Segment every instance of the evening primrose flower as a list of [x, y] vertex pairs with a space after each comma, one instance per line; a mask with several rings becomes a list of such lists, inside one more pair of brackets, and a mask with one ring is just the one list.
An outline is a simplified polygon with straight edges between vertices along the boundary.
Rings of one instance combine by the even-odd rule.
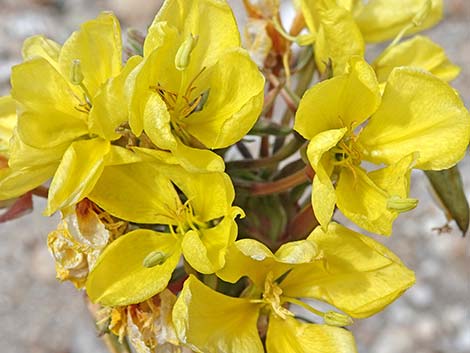
[[91, 300], [108, 306], [123, 305], [141, 302], [158, 293], [166, 287], [182, 255], [187, 263], [199, 273], [212, 274], [224, 266], [226, 248], [234, 242], [237, 234], [237, 226], [234, 218], [244, 212], [231, 205], [234, 199], [234, 190], [228, 175], [216, 172], [198, 173], [191, 174], [179, 166], [162, 163], [147, 162], [128, 165], [107, 167], [89, 197], [98, 205], [113, 215], [134, 223], [153, 225], [153, 229], [140, 229], [129, 232], [111, 243], [100, 257], [93, 272], [89, 275], [87, 283], [87, 292]]
[[158, 148], [170, 151], [178, 157], [187, 169], [196, 164], [196, 169], [223, 170], [224, 165], [220, 157], [207, 150], [227, 147], [240, 140], [254, 124], [262, 108], [264, 88], [264, 79], [255, 64], [240, 46], [239, 32], [232, 11], [225, 1], [207, 0], [183, 1], [170, 0], [165, 2], [150, 28], [144, 44], [144, 60], [139, 67], [136, 74], [131, 106], [130, 126], [135, 135], [140, 136], [143, 130]]
[[10, 148], [9, 173], [0, 180], [1, 198], [7, 198], [19, 195], [34, 188], [54, 176], [51, 183], [46, 214], [51, 214], [57, 210], [78, 202], [90, 191], [104, 167], [106, 158], [115, 148], [110, 146], [110, 141], [121, 136], [109, 136], [109, 120], [126, 120], [128, 112], [122, 83], [139, 59], [131, 59], [123, 69], [121, 35], [118, 20], [111, 13], [103, 13], [95, 19], [84, 23], [79, 31], [73, 33], [61, 48], [57, 43], [42, 36], [31, 37], [25, 41], [23, 49], [24, 62], [12, 68], [11, 80], [12, 88], [11, 95], [18, 107], [18, 122]]
[[[235, 282], [243, 276], [248, 276], [252, 283], [239, 298], [228, 297], [207, 287], [191, 275], [186, 282], [173, 310], [173, 320], [179, 339], [195, 351], [208, 352], [264, 352], [260, 334], [266, 333], [266, 348], [268, 353], [295, 352], [310, 352], [315, 349], [324, 352], [356, 352], [352, 333], [340, 327], [352, 323], [350, 317], [366, 317], [378, 312], [393, 301], [405, 290], [414, 283], [414, 275], [387, 249], [373, 240], [332, 223], [327, 232], [318, 227], [307, 240], [285, 244], [274, 255], [262, 244], [250, 239], [239, 240], [228, 252], [226, 266], [217, 275], [228, 282]], [[292, 304], [311, 311], [325, 323], [319, 324], [307, 323], [297, 318], [291, 308]], [[322, 300], [341, 309], [344, 313], [332, 311], [323, 312], [298, 299], [309, 298]], [[266, 332], [258, 325], [268, 319]]]
[[[389, 76], [382, 97], [373, 69], [360, 58], [352, 58], [348, 73], [319, 83], [305, 93], [299, 106], [294, 127], [301, 135], [310, 140], [307, 153], [309, 161], [316, 173], [313, 181], [312, 202], [316, 217], [323, 226], [328, 225], [336, 205], [350, 219], [363, 228], [376, 233], [390, 234], [393, 221], [399, 213], [412, 209], [417, 201], [408, 198], [410, 169], [437, 170], [449, 168], [457, 163], [463, 157], [470, 138], [470, 121], [468, 112], [454, 90], [448, 84], [428, 73], [418, 69], [403, 67], [394, 69]], [[362, 161], [368, 161], [385, 167], [368, 173], [361, 165]]]

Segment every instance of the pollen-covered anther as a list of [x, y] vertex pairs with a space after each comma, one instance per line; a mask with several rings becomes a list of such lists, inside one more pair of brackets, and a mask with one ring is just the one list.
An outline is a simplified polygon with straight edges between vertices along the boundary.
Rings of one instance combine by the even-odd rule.
[[342, 327], [347, 326], [353, 324], [353, 320], [347, 315], [343, 314], [333, 311], [329, 311], [324, 314], [323, 318], [326, 324], [332, 326]]
[[164, 252], [158, 251], [152, 251], [147, 255], [143, 261], [143, 266], [147, 268], [151, 268], [162, 264], [166, 261], [167, 257]]
[[84, 102], [79, 98], [81, 102], [76, 109], [82, 112], [88, 113], [90, 111], [92, 104], [92, 96], [87, 88], [83, 82], [85, 78], [82, 70], [81, 63], [80, 59], [73, 59], [72, 62], [71, 67], [70, 80], [72, 84], [78, 86], [82, 89], [83, 93]]
[[387, 209], [395, 211], [400, 213], [405, 212], [407, 212], [413, 209], [417, 206], [418, 202], [418, 200], [417, 199], [409, 198], [402, 198], [398, 196], [392, 196], [387, 202]]
[[198, 36], [193, 36], [191, 33], [188, 38], [182, 43], [177, 52], [175, 58], [175, 65], [177, 69], [177, 70], [181, 71], [185, 70], [188, 66], [190, 61], [190, 57], [193, 50], [197, 44], [198, 40]]
[[294, 316], [294, 314], [284, 307], [281, 298], [283, 291], [273, 279], [273, 275], [271, 271], [267, 277], [265, 281], [265, 287], [262, 301], [269, 306], [269, 307], [274, 313], [274, 314], [283, 319], [285, 319], [289, 316]]
[[79, 59], [76, 59], [72, 61], [71, 70], [71, 75], [70, 77], [72, 84], [76, 85], [80, 85], [83, 81], [84, 80], [84, 76], [81, 67], [81, 63]]

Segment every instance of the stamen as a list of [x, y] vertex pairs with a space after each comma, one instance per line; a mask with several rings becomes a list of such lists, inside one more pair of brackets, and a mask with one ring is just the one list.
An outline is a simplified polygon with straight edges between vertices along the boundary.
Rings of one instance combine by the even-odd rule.
[[[71, 73], [70, 77], [71, 83], [80, 87], [84, 93], [84, 97], [85, 103], [81, 103], [80, 106], [85, 108], [84, 112], [88, 113], [91, 108], [92, 104], [92, 96], [83, 82], [84, 80], [84, 76], [81, 67], [81, 63], [79, 59], [74, 59], [72, 62]], [[83, 112], [84, 111], [76, 108], [78, 110]]]

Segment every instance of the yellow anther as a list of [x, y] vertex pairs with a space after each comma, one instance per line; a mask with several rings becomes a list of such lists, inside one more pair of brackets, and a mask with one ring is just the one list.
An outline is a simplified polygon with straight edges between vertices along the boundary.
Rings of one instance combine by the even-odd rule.
[[263, 302], [269, 305], [273, 312], [280, 318], [285, 319], [289, 316], [294, 316], [289, 310], [282, 306], [281, 296], [283, 292], [281, 288], [274, 281], [272, 272], [270, 272], [267, 277], [265, 281], [265, 287], [263, 295]]
[[143, 266], [147, 268], [151, 268], [162, 264], [166, 261], [167, 257], [166, 256], [163, 252], [159, 251], [152, 251], [147, 255], [143, 261]]
[[177, 69], [177, 70], [182, 71], [186, 69], [189, 64], [190, 60], [190, 56], [193, 50], [197, 44], [198, 38], [198, 36], [193, 36], [191, 33], [188, 38], [182, 43], [177, 52], [175, 58], [175, 65]]
[[340, 327], [347, 326], [351, 325], [354, 321], [347, 315], [332, 311], [329, 311], [324, 314], [323, 318], [325, 322], [327, 325]]
[[398, 196], [392, 196], [387, 202], [387, 209], [398, 212], [400, 213], [409, 211], [413, 209], [417, 206], [418, 202], [418, 200], [417, 199], [407, 198], [402, 198]]
[[73, 85], [80, 85], [83, 81], [84, 80], [84, 76], [81, 67], [81, 63], [79, 59], [76, 59], [72, 61], [71, 74], [70, 78]]

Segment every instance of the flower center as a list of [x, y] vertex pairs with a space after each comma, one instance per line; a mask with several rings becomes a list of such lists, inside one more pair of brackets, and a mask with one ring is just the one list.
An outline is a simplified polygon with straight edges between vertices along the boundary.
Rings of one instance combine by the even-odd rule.
[[283, 291], [279, 286], [273, 279], [273, 274], [271, 271], [266, 278], [265, 282], [265, 286], [261, 301], [271, 311], [280, 318], [285, 319], [289, 316], [295, 316], [288, 309], [283, 306], [282, 295]]
[[187, 200], [174, 213], [174, 218], [177, 224], [176, 227], [170, 226], [170, 232], [175, 235], [183, 235], [190, 230], [198, 231], [202, 229], [206, 229], [210, 226], [205, 222], [201, 221], [198, 216], [196, 216], [189, 200]]
[[171, 127], [175, 134], [187, 145], [198, 147], [204, 147], [201, 143], [194, 138], [186, 129], [186, 119], [195, 112], [202, 110], [209, 97], [209, 88], [201, 93], [194, 94], [198, 90], [196, 84], [206, 68], [204, 67], [190, 80], [187, 69], [189, 65], [192, 53], [198, 42], [197, 37], [190, 35], [181, 45], [175, 57], [175, 67], [181, 74], [180, 86], [177, 92], [167, 89], [158, 83], [150, 88], [158, 94], [165, 103], [170, 114], [171, 122], [170, 120]]

